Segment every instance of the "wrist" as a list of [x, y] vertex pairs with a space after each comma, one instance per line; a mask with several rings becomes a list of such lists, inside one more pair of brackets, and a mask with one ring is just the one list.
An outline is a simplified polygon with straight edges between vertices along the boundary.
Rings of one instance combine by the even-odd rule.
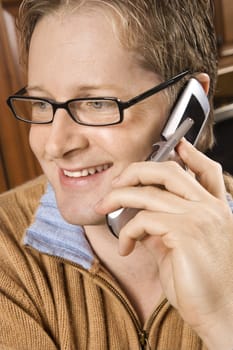
[[233, 313], [230, 315], [226, 315], [225, 313], [224, 317], [220, 317], [214, 321], [212, 321], [209, 325], [204, 327], [200, 327], [196, 331], [201, 339], [202, 339], [205, 345], [208, 349], [209, 350], [233, 350]]

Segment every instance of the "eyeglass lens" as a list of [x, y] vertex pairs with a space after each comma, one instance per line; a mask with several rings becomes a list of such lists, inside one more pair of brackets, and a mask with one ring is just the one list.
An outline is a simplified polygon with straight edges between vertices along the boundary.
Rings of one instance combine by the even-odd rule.
[[[99, 99], [92, 99], [88, 100], [74, 100], [68, 103], [68, 108], [74, 119], [83, 123], [95, 125], [109, 124], [117, 122], [120, 120], [120, 114], [117, 102], [115, 100]], [[44, 123], [52, 121], [54, 112], [52, 104], [50, 102], [38, 99], [29, 99], [15, 98], [11, 100], [15, 112], [18, 118], [31, 122], [40, 123]]]

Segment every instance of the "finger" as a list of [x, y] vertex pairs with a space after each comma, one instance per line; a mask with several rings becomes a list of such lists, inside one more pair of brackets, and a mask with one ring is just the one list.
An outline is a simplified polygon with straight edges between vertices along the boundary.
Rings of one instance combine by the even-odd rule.
[[151, 162], [146, 162], [134, 163], [130, 165], [123, 172], [113, 184], [114, 187], [130, 186], [147, 185], [159, 185], [164, 186], [166, 190], [179, 196], [186, 199], [193, 201], [200, 201], [207, 192], [206, 193], [200, 185], [193, 176], [192, 176], [179, 165], [173, 161], [161, 162], [163, 163]]
[[199, 151], [187, 141], [184, 138], [177, 147], [177, 151], [179, 155], [185, 164], [195, 173], [198, 180], [201, 185], [210, 193], [214, 196], [223, 200], [226, 201], [226, 193], [225, 186], [222, 174], [222, 168], [220, 164], [212, 160], [205, 155]]
[[153, 211], [158, 211], [179, 214], [183, 214], [188, 211], [192, 210], [192, 202], [191, 202], [165, 190], [154, 186], [139, 186], [135, 187], [124, 187], [119, 189], [115, 189], [108, 194], [102, 201], [98, 203], [95, 209], [98, 213], [103, 214], [114, 211], [120, 208], [132, 208], [148, 210]]
[[[119, 253], [122, 255], [129, 255], [133, 250], [137, 241], [144, 241], [148, 240], [148, 237], [151, 236], [161, 237], [164, 245], [168, 249], [172, 249], [178, 246], [179, 239], [183, 236], [183, 240], [185, 240], [185, 236], [182, 231], [188, 228], [183, 226], [183, 218], [181, 215], [162, 213], [157, 213], [146, 211], [140, 211], [137, 215], [124, 226], [120, 233], [119, 238]], [[149, 248], [153, 251], [156, 247], [152, 245], [150, 240]], [[158, 248], [161, 249], [161, 244]]]

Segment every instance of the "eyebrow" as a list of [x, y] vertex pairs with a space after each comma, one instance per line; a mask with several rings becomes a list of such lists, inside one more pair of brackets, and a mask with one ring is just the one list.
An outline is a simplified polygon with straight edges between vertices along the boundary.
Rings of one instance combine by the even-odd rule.
[[30, 86], [26, 85], [25, 89], [29, 92], [30, 91], [35, 91], [44, 92], [48, 93], [47, 90], [42, 88], [38, 86]]
[[[73, 92], [74, 90], [75, 94], [79, 94], [85, 92], [93, 90], [107, 89], [111, 89], [118, 90], [116, 86], [114, 85], [83, 85], [83, 86], [76, 88], [78, 87], [74, 87]], [[44, 93], [48, 95], [51, 95], [48, 90], [40, 86], [34, 85], [31, 86], [29, 85], [25, 87], [28, 93], [29, 92], [35, 91], [37, 92]]]

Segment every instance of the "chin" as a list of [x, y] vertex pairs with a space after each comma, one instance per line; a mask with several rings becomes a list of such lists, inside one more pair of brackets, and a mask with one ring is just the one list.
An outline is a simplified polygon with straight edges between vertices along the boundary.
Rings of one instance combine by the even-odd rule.
[[99, 215], [94, 212], [91, 209], [87, 210], [84, 214], [83, 210], [79, 211], [77, 209], [73, 211], [70, 207], [67, 211], [67, 208], [62, 208], [62, 204], [61, 206], [58, 206], [61, 214], [65, 221], [69, 223], [69, 224], [82, 226], [93, 225], [102, 225], [106, 223], [105, 216]]

